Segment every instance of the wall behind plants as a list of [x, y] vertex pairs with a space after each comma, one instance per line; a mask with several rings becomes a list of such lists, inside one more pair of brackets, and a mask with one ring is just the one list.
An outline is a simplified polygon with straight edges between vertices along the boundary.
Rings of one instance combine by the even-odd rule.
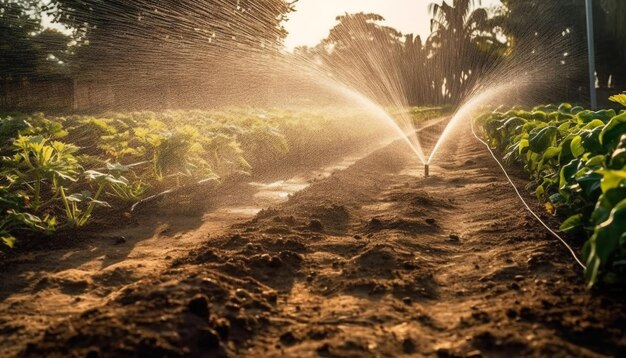
[[65, 111], [73, 109], [74, 105], [74, 85], [73, 80], [66, 78], [60, 78], [56, 79], [10, 80], [0, 80], [0, 112], [45, 110], [50, 111]]

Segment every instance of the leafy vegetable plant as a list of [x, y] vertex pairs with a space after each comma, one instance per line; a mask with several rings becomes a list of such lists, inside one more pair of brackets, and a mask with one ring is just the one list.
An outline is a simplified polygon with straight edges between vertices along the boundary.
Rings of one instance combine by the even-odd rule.
[[[342, 153], [349, 145], [373, 140], [379, 134], [376, 129], [366, 130], [360, 124], [362, 113], [352, 113], [341, 110], [258, 110], [250, 108], [231, 108], [226, 110], [107, 113], [96, 116], [73, 115], [53, 117], [38, 113], [30, 115], [18, 114], [0, 116], [0, 247], [12, 246], [29, 232], [51, 233], [58, 229], [73, 230], [88, 225], [99, 208], [106, 207], [122, 210], [147, 197], [179, 187], [205, 180], [216, 180], [238, 173], [249, 173], [255, 168], [260, 170], [288, 159], [302, 161], [306, 159], [311, 150]], [[441, 112], [436, 108], [410, 108], [410, 114], [416, 121], [434, 117]], [[359, 133], [347, 139], [344, 133]]]
[[[585, 276], [590, 287], [600, 280], [611, 283], [626, 281], [626, 111], [605, 110], [591, 111], [565, 103], [557, 107], [552, 105], [537, 107], [529, 111], [517, 110], [487, 114], [478, 118], [491, 145], [504, 153], [504, 159], [509, 163], [522, 163], [533, 181], [536, 196], [545, 202], [548, 210], [564, 218], [561, 230], [567, 233], [584, 235], [588, 238], [582, 250], [586, 265]], [[610, 99], [626, 105], [626, 97], [619, 95]]]

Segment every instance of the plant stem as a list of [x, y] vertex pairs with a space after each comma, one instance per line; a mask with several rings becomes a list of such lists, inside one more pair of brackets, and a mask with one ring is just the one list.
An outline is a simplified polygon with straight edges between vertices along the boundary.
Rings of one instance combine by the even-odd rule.
[[34, 211], [38, 211], [40, 206], [40, 202], [41, 198], [40, 199], [41, 189], [41, 178], [38, 172], [35, 177], [34, 190], [34, 202], [33, 207]]
[[83, 226], [87, 222], [90, 217], [92, 212], [95, 207], [95, 201], [97, 201], [99, 197], [102, 193], [105, 187], [106, 187], [106, 183], [101, 183], [98, 189], [98, 190], [93, 198], [92, 202], [89, 205], [87, 209], [81, 218], [79, 222], [79, 226]]
[[66, 214], [70, 222], [71, 221], [73, 224], [75, 221], [74, 215], [72, 212], [70, 208], [66, 197], [65, 192], [63, 187], [60, 187], [60, 191], [62, 200], [66, 211]]

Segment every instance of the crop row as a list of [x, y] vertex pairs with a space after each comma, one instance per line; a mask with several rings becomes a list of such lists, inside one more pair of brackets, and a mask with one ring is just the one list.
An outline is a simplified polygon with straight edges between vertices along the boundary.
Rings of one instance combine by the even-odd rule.
[[[366, 144], [377, 139], [381, 132], [374, 126], [364, 126], [361, 112], [331, 109], [304, 110], [234, 108], [226, 110], [113, 113], [97, 116], [76, 115], [51, 117], [40, 113], [31, 115], [16, 114], [0, 116], [0, 246], [14, 247], [17, 237], [37, 235], [86, 226], [97, 209], [103, 207], [126, 208], [150, 195], [201, 181], [218, 181], [237, 173], [249, 174], [253, 171], [271, 171], [273, 166], [304, 162], [325, 156], [340, 155], [352, 146]], [[433, 112], [415, 111], [414, 117], [422, 119]]]
[[[608, 283], [623, 282], [626, 277], [626, 156], [626, 111], [604, 110], [592, 111], [566, 104], [558, 106], [540, 106], [528, 111], [515, 109], [507, 112], [497, 112], [484, 115], [478, 119], [491, 146], [502, 151], [506, 163], [521, 163], [530, 175], [536, 196], [545, 202], [547, 210], [563, 219], [561, 230], [572, 236], [583, 235], [587, 239], [581, 252], [586, 266], [585, 274], [589, 287], [600, 280]], [[617, 95], [611, 99], [626, 106], [626, 95]]]

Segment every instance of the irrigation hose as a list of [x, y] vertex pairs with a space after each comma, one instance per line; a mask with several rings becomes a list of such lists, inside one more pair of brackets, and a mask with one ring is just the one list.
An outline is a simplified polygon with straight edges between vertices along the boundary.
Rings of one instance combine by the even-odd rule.
[[579, 266], [584, 270], [586, 267], [578, 257], [575, 252], [569, 244], [559, 235], [546, 224], [530, 207], [525, 200], [507, 172], [504, 166], [497, 157], [491, 148], [488, 143], [481, 139], [477, 134], [474, 127], [474, 122], [472, 119], [471, 124], [471, 129], [472, 133], [477, 140], [485, 146], [493, 158], [499, 166], [517, 195], [520, 200], [531, 215], [549, 232], [564, 245]]

